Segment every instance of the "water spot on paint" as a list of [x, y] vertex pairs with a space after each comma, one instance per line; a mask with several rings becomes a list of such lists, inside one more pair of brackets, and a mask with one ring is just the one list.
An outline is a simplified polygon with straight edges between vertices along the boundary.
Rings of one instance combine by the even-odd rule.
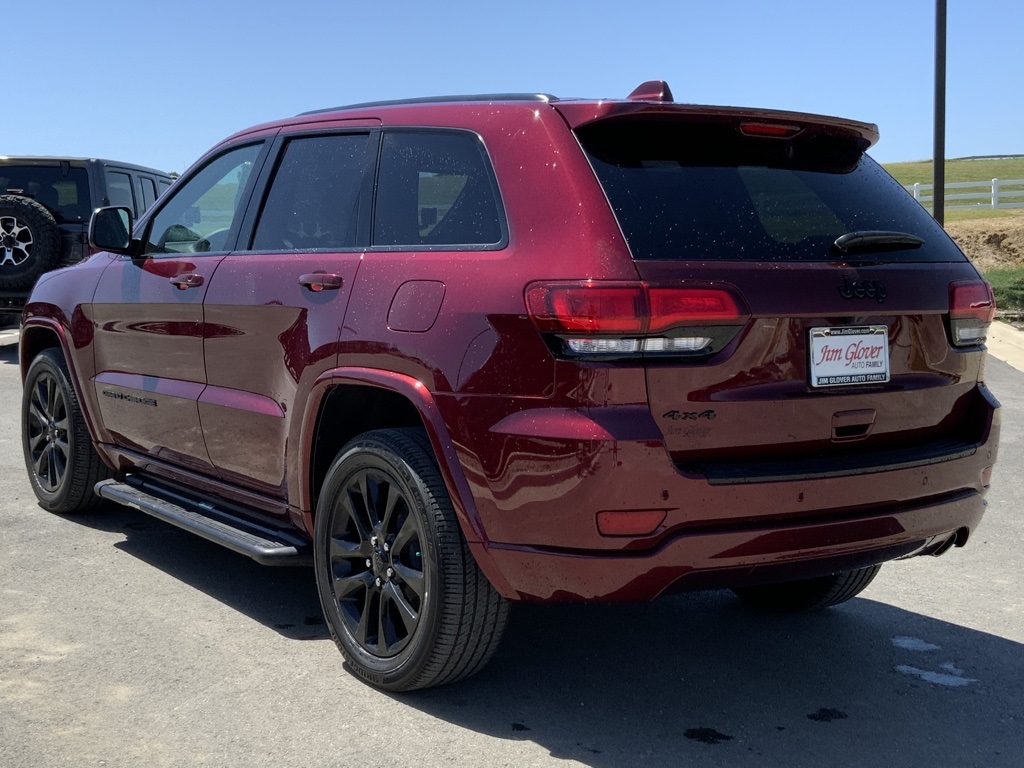
[[848, 715], [844, 712], [836, 709], [828, 708], [821, 708], [817, 712], [807, 715], [807, 718], [819, 722], [831, 722], [835, 720], [840, 720], [847, 719]]
[[712, 728], [694, 728], [685, 731], [684, 736], [688, 739], [711, 745], [719, 744], [730, 740], [734, 737], [722, 733]]

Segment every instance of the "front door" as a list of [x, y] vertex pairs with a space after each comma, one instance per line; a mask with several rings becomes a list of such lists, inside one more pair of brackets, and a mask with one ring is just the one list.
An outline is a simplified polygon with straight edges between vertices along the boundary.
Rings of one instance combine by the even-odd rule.
[[94, 382], [103, 422], [119, 447], [149, 459], [173, 464], [214, 475], [199, 423], [198, 400], [205, 387], [203, 302], [215, 271], [234, 241], [237, 230], [237, 215], [247, 194], [251, 172], [261, 150], [261, 144], [249, 144], [214, 158], [178, 189], [142, 227], [144, 245], [140, 257], [122, 259], [104, 270], [94, 298], [96, 374]]

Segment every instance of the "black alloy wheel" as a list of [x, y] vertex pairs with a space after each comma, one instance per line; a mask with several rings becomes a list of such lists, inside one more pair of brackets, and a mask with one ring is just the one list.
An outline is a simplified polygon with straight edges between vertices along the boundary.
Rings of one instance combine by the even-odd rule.
[[330, 557], [333, 580], [332, 588], [346, 627], [362, 648], [381, 658], [393, 657], [407, 646], [418, 626], [424, 601], [425, 582], [421, 524], [410, 511], [410, 503], [400, 481], [376, 468], [363, 468], [350, 475], [337, 501], [337, 509], [331, 520]]
[[65, 481], [68, 470], [70, 447], [68, 443], [69, 421], [67, 403], [62, 389], [55, 375], [47, 371], [37, 376], [29, 393], [30, 403], [27, 415], [27, 436], [32, 470], [42, 489], [48, 493], [56, 493]]
[[319, 595], [331, 635], [355, 673], [375, 686], [394, 691], [419, 689], [459, 680], [480, 670], [494, 654], [507, 621], [508, 605], [483, 576], [467, 546], [425, 433], [415, 429], [383, 429], [362, 434], [344, 447], [329, 469], [316, 508], [314, 558]]
[[101, 503], [92, 491], [96, 483], [111, 475], [94, 448], [76, 394], [72, 385], [65, 360], [58, 349], [45, 349], [33, 361], [26, 376], [22, 401], [22, 439], [25, 461], [32, 487], [41, 506], [51, 512], [72, 513], [91, 510]]

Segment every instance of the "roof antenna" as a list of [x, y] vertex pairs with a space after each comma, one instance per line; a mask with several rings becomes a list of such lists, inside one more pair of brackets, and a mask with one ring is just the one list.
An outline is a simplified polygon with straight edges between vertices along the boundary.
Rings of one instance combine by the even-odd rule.
[[667, 82], [660, 80], [651, 80], [643, 83], [630, 93], [628, 97], [629, 100], [644, 101], [673, 102], [674, 98]]

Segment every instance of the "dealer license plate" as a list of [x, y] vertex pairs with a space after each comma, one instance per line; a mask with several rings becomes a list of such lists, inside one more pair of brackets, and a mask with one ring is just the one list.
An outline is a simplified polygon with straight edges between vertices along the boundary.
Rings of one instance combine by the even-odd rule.
[[824, 387], [889, 382], [888, 330], [885, 326], [812, 328], [810, 332], [810, 382], [813, 387]]

